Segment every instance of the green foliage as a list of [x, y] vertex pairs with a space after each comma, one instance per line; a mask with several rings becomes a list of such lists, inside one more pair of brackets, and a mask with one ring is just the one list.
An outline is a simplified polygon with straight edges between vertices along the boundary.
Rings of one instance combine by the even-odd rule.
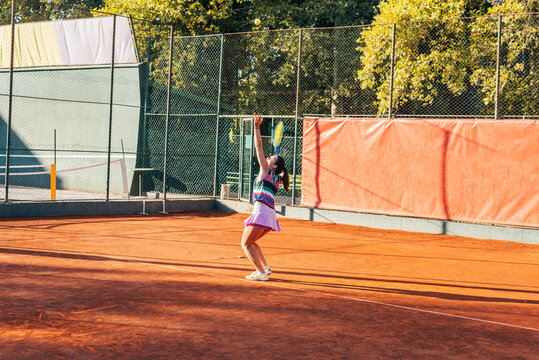
[[[234, 108], [240, 114], [259, 112], [270, 115], [283, 114], [296, 114], [296, 91], [298, 76], [299, 30], [275, 32], [262, 32], [225, 36], [225, 57], [223, 76], [223, 101]], [[313, 114], [351, 114], [366, 113], [373, 110], [364, 108], [367, 103], [361, 103], [362, 98], [358, 97], [359, 85], [354, 76], [354, 72], [359, 65], [359, 55], [355, 48], [355, 40], [362, 29], [358, 27], [339, 29], [310, 29], [302, 31], [301, 68], [300, 73], [300, 95], [299, 112]]]
[[370, 22], [374, 15], [375, 6], [378, 4], [378, 0], [374, 1], [325, 0], [276, 0], [272, 1], [260, 0], [252, 0], [252, 8], [253, 20], [259, 18], [261, 21], [260, 29], [283, 29], [317, 27], [329, 27], [353, 25], [358, 25]]
[[[522, 1], [511, 0], [505, 1], [501, 5], [492, 7], [489, 11], [489, 15], [503, 15], [500, 58], [500, 107], [507, 114], [537, 115], [537, 110], [539, 106], [539, 17], [535, 15], [514, 15], [519, 13], [534, 12], [539, 11], [539, 1]], [[476, 64], [483, 63], [489, 58], [491, 62], [496, 60], [497, 18], [479, 18], [473, 23], [472, 61]], [[484, 105], [491, 105], [495, 102], [496, 82], [495, 66], [478, 68], [472, 73], [471, 80], [473, 84], [480, 87]]]
[[[52, 0], [48, 1], [30, 0], [16, 0], [16, 18], [18, 22], [44, 21], [51, 20], [55, 20], [71, 18], [90, 17], [93, 15], [88, 10], [97, 8], [103, 6], [103, 0]], [[0, 0], [0, 24], [7, 24], [11, 22], [11, 14], [12, 0]]]
[[[112, 13], [128, 15], [132, 17], [138, 47], [141, 51], [142, 60], [148, 60], [151, 70], [150, 79], [157, 83], [166, 84], [168, 75], [170, 24], [174, 29], [174, 36], [177, 38], [188, 35], [215, 33], [220, 31], [218, 24], [220, 20], [229, 16], [232, 4], [236, 0], [218, 0], [204, 1], [182, 0], [105, 0], [105, 5], [102, 10]], [[203, 86], [204, 75], [197, 80], [198, 84], [190, 79], [196, 74], [183, 71], [191, 64], [197, 64], [206, 67], [205, 61], [213, 61], [213, 59], [205, 59], [208, 53], [196, 51], [201, 50], [200, 46], [192, 47], [182, 46], [177, 39], [174, 45], [179, 45], [180, 50], [175, 50], [173, 69], [175, 87], [182, 89]]]
[[102, 10], [113, 13], [129, 15], [135, 19], [145, 20], [146, 22], [135, 21], [137, 31], [147, 37], [166, 36], [166, 30], [153, 26], [149, 22], [170, 25], [174, 25], [175, 29], [179, 35], [188, 35], [214, 33], [219, 32], [220, 28], [216, 24], [218, 20], [229, 16], [230, 8], [234, 0], [218, 0], [204, 1], [182, 0], [105, 0], [105, 5]]
[[[346, 0], [238, 0], [232, 4], [230, 16], [221, 20], [220, 25], [222, 32], [227, 33], [245, 32], [255, 30], [264, 30], [287, 29], [319, 27], [330, 27], [361, 24], [370, 22], [374, 15], [375, 8], [379, 0], [352, 1]], [[256, 19], [262, 22], [258, 25], [254, 24]]]
[[301, 98], [300, 111], [309, 114], [372, 114], [373, 110], [371, 103], [372, 91], [362, 90], [355, 76], [355, 70], [361, 66], [360, 53], [356, 51], [356, 40], [364, 30], [363, 26], [349, 28], [327, 29], [313, 29], [304, 31], [304, 39], [302, 53], [301, 86]]
[[236, 109], [237, 113], [246, 113], [263, 112], [267, 114], [274, 114], [293, 113], [294, 101], [289, 101], [295, 97], [295, 80], [297, 56], [297, 31], [286, 31], [282, 32], [269, 32], [227, 36], [225, 40], [225, 60], [223, 75], [223, 101]]
[[[397, 23], [395, 55], [393, 109], [402, 113], [424, 112], [446, 114], [492, 114], [495, 89], [497, 23], [496, 18], [488, 17], [466, 18], [479, 15], [528, 11], [533, 10], [538, 1], [507, 1], [500, 5], [487, 6], [484, 2], [465, 0], [450, 2], [438, 0], [391, 0], [380, 4], [380, 11], [371, 27], [359, 38], [358, 51], [362, 52], [362, 65], [357, 72], [362, 88], [376, 91], [376, 105], [380, 114], [387, 114], [389, 107], [391, 75], [392, 23]], [[527, 84], [537, 84], [537, 70], [526, 69], [525, 62], [532, 65], [537, 57], [537, 20], [529, 24], [531, 17], [521, 17], [521, 22], [506, 16], [503, 32], [504, 62], [501, 71], [501, 84], [508, 111], [529, 113], [533, 106], [523, 101], [514, 109], [515, 102], [506, 101], [527, 89], [533, 94], [535, 90]]]
[[[149, 60], [151, 72], [150, 77], [155, 83], [165, 84], [167, 79], [170, 27], [158, 24], [174, 25], [175, 37], [183, 35], [322, 26], [355, 25], [371, 20], [378, 0], [357, 2], [342, 0], [296, 0], [290, 1], [232, 0], [195, 1], [191, 0], [105, 0], [105, 12], [128, 14], [133, 17], [137, 42], [143, 58]], [[249, 113], [263, 111], [268, 114], [295, 113], [295, 102], [290, 100], [295, 97], [297, 69], [298, 32], [285, 31], [281, 32], [259, 32], [234, 36], [226, 36], [223, 75], [223, 103], [233, 107], [237, 113]], [[348, 61], [353, 63], [359, 59], [354, 50], [353, 37], [347, 40], [352, 43], [339, 48], [333, 35], [311, 36], [307, 30], [304, 34], [304, 58], [302, 67], [305, 79], [313, 89], [306, 93], [305, 105], [312, 109], [335, 107], [338, 97], [349, 92], [353, 88], [344, 80], [338, 84], [335, 69]], [[215, 50], [215, 42], [209, 39], [201, 43], [196, 39], [175, 41], [173, 68], [173, 87], [211, 99], [217, 92], [211, 81], [216, 81], [215, 69], [219, 64], [215, 62], [219, 55]], [[255, 25], [254, 19], [261, 19], [260, 25]], [[351, 82], [355, 82], [353, 76], [349, 76]], [[138, 19], [151, 20], [152, 23]], [[190, 40], [192, 46], [186, 45]]]
[[[239, 113], [250, 113], [254, 111], [263, 111], [267, 114], [294, 114], [296, 92], [299, 30], [278, 32], [258, 32], [235, 37], [226, 36], [226, 43], [224, 80], [225, 90], [224, 94], [226, 102], [236, 108]], [[353, 75], [354, 64], [359, 64], [359, 57], [354, 48], [357, 28], [352, 30], [332, 29], [319, 30], [309, 29], [303, 31], [301, 69], [301, 95], [300, 112], [319, 113], [344, 113], [345, 103], [350, 105], [355, 97], [351, 95], [359, 87]], [[231, 20], [222, 26], [228, 31], [270, 30], [355, 25], [371, 21], [378, 0], [357, 2], [341, 0], [284, 0], [270, 1], [255, 0], [242, 2], [242, 6], [233, 6]], [[255, 25], [254, 19], [261, 19], [260, 25]]]
[[425, 104], [432, 104], [440, 91], [439, 83], [444, 84], [449, 91], [456, 95], [461, 95], [466, 88], [468, 49], [461, 40], [467, 37], [468, 27], [462, 22], [457, 20], [422, 22], [415, 21], [463, 17], [475, 12], [472, 1], [463, 0], [450, 2], [438, 0], [394, 0], [380, 3], [380, 12], [374, 21], [374, 25], [364, 32], [359, 40], [361, 44], [357, 49], [362, 52], [362, 65], [357, 75], [364, 89], [368, 88], [376, 91], [378, 112], [383, 115], [388, 112], [389, 106], [391, 78], [390, 74], [392, 45], [393, 23], [397, 23], [396, 34], [393, 104], [395, 110], [412, 100]]

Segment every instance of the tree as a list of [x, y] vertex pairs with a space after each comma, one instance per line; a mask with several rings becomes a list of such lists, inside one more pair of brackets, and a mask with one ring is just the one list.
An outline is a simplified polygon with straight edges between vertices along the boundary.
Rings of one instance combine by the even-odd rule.
[[[368, 1], [328, 0], [279, 0], [275, 1], [247, 0], [196, 1], [178, 0], [168, 1], [158, 0], [106, 0], [103, 10], [113, 13], [129, 14], [133, 17], [139, 49], [148, 49], [152, 81], [165, 84], [167, 80], [169, 28], [155, 23], [174, 24], [175, 36], [181, 35], [236, 32], [255, 30], [256, 32], [225, 36], [222, 103], [232, 106], [238, 114], [262, 111], [268, 114], [291, 114], [295, 112], [298, 42], [298, 31], [285, 31], [292, 28], [329, 27], [360, 24], [371, 21], [378, 0]], [[302, 81], [302, 96], [301, 111], [313, 113], [344, 113], [363, 108], [355, 94], [360, 88], [352, 73], [359, 64], [359, 57], [354, 47], [359, 29], [310, 29], [303, 32]], [[219, 65], [215, 61], [215, 41], [211, 39], [192, 39], [176, 40], [173, 64], [173, 84], [175, 88], [204, 95], [204, 88], [213, 90], [211, 81], [217, 81], [213, 70]], [[264, 30], [286, 29], [279, 32], [264, 32]], [[261, 19], [260, 25], [255, 25], [254, 19]], [[153, 21], [138, 21], [144, 19]]]
[[453, 2], [437, 0], [391, 0], [380, 4], [379, 11], [372, 26], [363, 33], [359, 40], [361, 45], [357, 48], [362, 54], [362, 66], [357, 74], [363, 88], [376, 90], [378, 114], [387, 114], [389, 110], [390, 89], [391, 81], [390, 70], [392, 49], [393, 23], [397, 23], [395, 35], [396, 39], [393, 96], [393, 109], [407, 112], [426, 111], [420, 108], [432, 105], [430, 111], [443, 112], [448, 110], [439, 107], [436, 101], [442, 95], [452, 94], [452, 101], [447, 102], [454, 112], [458, 112], [454, 100], [465, 93], [470, 77], [467, 70], [469, 55], [466, 43], [469, 30], [466, 22], [456, 20], [434, 21], [440, 19], [451, 19], [462, 18], [480, 13], [485, 10], [473, 0]]
[[[170, 25], [174, 25], [174, 37], [201, 34], [218, 33], [220, 29], [218, 24], [220, 20], [228, 17], [231, 7], [235, 0], [206, 0], [202, 1], [184, 0], [105, 0], [105, 4], [101, 10], [116, 14], [123, 14], [132, 16], [138, 47], [143, 52], [143, 59], [147, 58], [151, 69], [150, 79], [157, 83], [166, 84], [167, 80], [169, 52]], [[181, 88], [193, 87], [197, 85], [185, 78], [186, 72], [181, 70], [187, 65], [204, 61], [205, 52], [199, 54], [194, 50], [201, 48], [196, 46], [192, 47], [187, 46], [183, 47], [180, 42], [180, 48], [175, 53], [173, 80], [176, 87]], [[201, 69], [207, 66], [201, 65]]]
[[[473, 63], [478, 64], [488, 61], [492, 63], [496, 61], [496, 45], [498, 34], [498, 15], [501, 22], [501, 40], [499, 86], [499, 112], [504, 116], [538, 115], [539, 103], [539, 14], [525, 14], [539, 11], [539, 0], [527, 1], [508, 0], [488, 10], [491, 17], [478, 18], [472, 26], [474, 38], [472, 49]], [[476, 67], [471, 76], [472, 84], [480, 86], [484, 105], [492, 108], [494, 106], [496, 90], [496, 69], [494, 65], [489, 67]]]
[[215, 33], [220, 31], [218, 24], [219, 20], [228, 17], [231, 6], [234, 0], [206, 0], [202, 1], [184, 0], [104, 0], [105, 4], [101, 10], [117, 14], [123, 14], [128, 15], [135, 19], [135, 28], [138, 32], [142, 31], [145, 36], [163, 35], [167, 30], [157, 29], [153, 25], [157, 24], [174, 25], [175, 29], [179, 35], [184, 36], [189, 35]]
[[[278, 1], [244, 0], [197, 1], [177, 0], [172, 1], [152, 0], [106, 0], [102, 10], [113, 13], [128, 14], [133, 17], [139, 50], [149, 49], [152, 79], [157, 82], [165, 83], [167, 78], [169, 28], [155, 23], [174, 24], [175, 36], [183, 35], [306, 27], [352, 25], [371, 21], [377, 0], [356, 2], [341, 0], [310, 0]], [[298, 32], [283, 31], [277, 32], [230, 35], [225, 37], [225, 60], [223, 72], [224, 99], [239, 112], [251, 112], [256, 109], [270, 113], [294, 113], [295, 102], [289, 100], [295, 96]], [[343, 30], [328, 30], [321, 31], [311, 30], [304, 32], [303, 82], [309, 83], [305, 93], [305, 107], [317, 111], [337, 111], [341, 96], [350, 93], [351, 85], [347, 85], [341, 70], [344, 64], [354, 62], [353, 57], [358, 58], [353, 49], [354, 36], [342, 39]], [[173, 77], [175, 87], [191, 91], [199, 90], [206, 85], [201, 80], [215, 78], [205, 72], [201, 74], [201, 69], [210, 70], [215, 61], [207, 56], [210, 52], [215, 55], [213, 41], [208, 40], [202, 43], [211, 43], [204, 52], [199, 38], [177, 42], [180, 50], [174, 52]], [[261, 19], [260, 25], [255, 25], [254, 19]], [[194, 46], [187, 45], [190, 40]]]
[[252, 19], [260, 19], [261, 23], [260, 28], [267, 29], [284, 29], [322, 27], [331, 27], [357, 25], [368, 23], [372, 20], [375, 14], [375, 10], [378, 0], [366, 1], [334, 0], [276, 0], [274, 1], [252, 0]]
[[[53, 0], [49, 1], [29, 0], [16, 0], [16, 18], [18, 22], [43, 21], [92, 16], [88, 10], [94, 9], [103, 5], [103, 0]], [[12, 0], [0, 0], [0, 24], [7, 24], [11, 22], [11, 14]]]
[[[396, 39], [393, 100], [392, 108], [402, 114], [457, 115], [479, 115], [492, 114], [496, 63], [496, 21], [487, 17], [469, 17], [496, 13], [502, 10], [516, 12], [530, 8], [529, 4], [538, 1], [508, 1], [501, 5], [491, 4], [470, 0], [451, 2], [436, 0], [421, 1], [417, 0], [391, 0], [381, 4], [373, 27], [363, 33], [359, 40], [361, 44], [357, 49], [362, 52], [362, 65], [357, 74], [363, 88], [373, 89], [377, 96], [376, 103], [379, 114], [388, 114], [391, 78], [390, 71], [392, 36], [392, 24], [396, 23]], [[522, 52], [529, 52], [534, 42], [530, 39], [537, 35], [526, 35], [527, 42], [518, 41], [527, 33], [537, 33], [532, 26], [524, 30], [519, 24], [520, 30], [506, 30], [507, 59], [523, 59]], [[507, 85], [512, 77], [507, 74], [502, 84]], [[520, 85], [513, 83], [514, 90], [523, 89], [521, 80]], [[511, 69], [501, 73], [515, 73]], [[504, 88], [507, 95], [509, 90]]]
[[[304, 30], [302, 35], [301, 84], [301, 98], [300, 111], [312, 113], [342, 113], [356, 107], [353, 103], [356, 97], [352, 95], [358, 87], [353, 76], [354, 65], [360, 61], [354, 49], [359, 28], [333, 29], [333, 27], [356, 25], [372, 21], [377, 1], [314, 0], [274, 1], [253, 0], [248, 2], [244, 0], [241, 9], [233, 9], [231, 19], [224, 27], [233, 31], [244, 30], [267, 30], [309, 28]], [[290, 100], [295, 98], [297, 69], [298, 40], [299, 30], [263, 33], [259, 32], [248, 34], [226, 37], [229, 44], [227, 55], [232, 56], [234, 61], [227, 57], [227, 66], [240, 66], [237, 70], [227, 69], [226, 85], [229, 89], [236, 83], [237, 91], [229, 91], [240, 94], [239, 105], [240, 111], [249, 113], [254, 108], [262, 109], [269, 114], [295, 114], [295, 102]], [[255, 19], [261, 20], [259, 26], [254, 23]], [[310, 29], [314, 27], [329, 27], [324, 29]], [[242, 19], [236, 19], [237, 14], [241, 14]]]

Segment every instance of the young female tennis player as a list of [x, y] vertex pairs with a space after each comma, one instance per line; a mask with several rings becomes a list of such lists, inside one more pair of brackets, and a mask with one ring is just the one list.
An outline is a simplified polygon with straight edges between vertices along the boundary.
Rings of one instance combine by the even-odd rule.
[[260, 126], [263, 120], [259, 114], [254, 116], [254, 123], [255, 131], [254, 138], [257, 157], [260, 167], [260, 171], [255, 181], [253, 192], [254, 207], [252, 215], [244, 221], [245, 228], [243, 233], [242, 242], [242, 247], [245, 253], [257, 270], [250, 275], [246, 276], [246, 279], [255, 281], [259, 280], [263, 281], [268, 280], [268, 275], [272, 273], [267, 264], [260, 248], [255, 242], [270, 231], [280, 231], [282, 230], [277, 220], [274, 205], [274, 197], [278, 190], [281, 178], [286, 191], [289, 191], [289, 175], [285, 165], [284, 159], [277, 155], [265, 158], [263, 151], [262, 141], [260, 131]]

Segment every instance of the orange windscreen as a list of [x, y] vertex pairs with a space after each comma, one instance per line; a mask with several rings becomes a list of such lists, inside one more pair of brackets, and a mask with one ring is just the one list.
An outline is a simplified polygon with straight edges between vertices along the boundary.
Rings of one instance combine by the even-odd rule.
[[471, 120], [453, 119], [431, 120], [335, 119], [322, 118], [318, 119], [305, 119], [304, 128], [302, 195], [302, 206], [475, 222], [535, 226], [539, 226], [539, 123], [523, 120]]

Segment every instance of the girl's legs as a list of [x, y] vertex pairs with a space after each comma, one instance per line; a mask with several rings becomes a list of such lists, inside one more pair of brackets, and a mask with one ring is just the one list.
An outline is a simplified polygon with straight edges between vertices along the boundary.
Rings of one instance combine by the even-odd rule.
[[[264, 267], [265, 261], [261, 255], [262, 254], [258, 246], [255, 247], [255, 241], [264, 235], [267, 231], [267, 229], [262, 227], [256, 226], [246, 226], [243, 233], [241, 245], [246, 255], [256, 268], [259, 272], [264, 273], [265, 271]], [[258, 247], [258, 250], [255, 248]], [[264, 261], [264, 264], [261, 262]]]
[[271, 229], [269, 228], [265, 228], [264, 230], [255, 241], [252, 246], [256, 252], [261, 263], [264, 268], [268, 265], [267, 264], [262, 252], [261, 248], [259, 246], [256, 242], [258, 240], [268, 233]]

